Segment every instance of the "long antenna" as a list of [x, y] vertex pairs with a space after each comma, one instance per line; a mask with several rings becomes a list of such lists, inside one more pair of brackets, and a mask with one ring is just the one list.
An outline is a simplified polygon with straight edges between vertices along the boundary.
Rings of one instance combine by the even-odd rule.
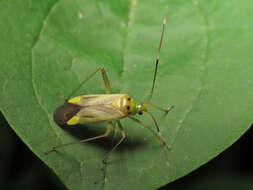
[[168, 7], [166, 7], [166, 10], [163, 21], [162, 30], [160, 41], [158, 50], [158, 54], [156, 58], [156, 62], [154, 75], [153, 82], [152, 86], [151, 91], [146, 101], [144, 102], [148, 103], [151, 99], [153, 94], [155, 84], [156, 78], [158, 67], [160, 56], [160, 52], [162, 45], [162, 43], [164, 35], [165, 28], [168, 12]]

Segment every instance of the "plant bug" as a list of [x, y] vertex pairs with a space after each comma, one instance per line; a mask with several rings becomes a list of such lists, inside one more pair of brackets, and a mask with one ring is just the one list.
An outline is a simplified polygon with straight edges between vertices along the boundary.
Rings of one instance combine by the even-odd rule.
[[[77, 88], [75, 88], [71, 94], [66, 98], [61, 95], [65, 100], [65, 103], [60, 106], [55, 110], [54, 115], [54, 120], [56, 124], [61, 125], [67, 125], [69, 126], [79, 124], [83, 124], [102, 121], [107, 122], [107, 128], [104, 134], [76, 142], [68, 143], [52, 147], [52, 148], [45, 152], [45, 154], [52, 152], [61, 147], [64, 147], [76, 143], [81, 143], [90, 141], [106, 137], [110, 134], [113, 129], [113, 125], [112, 121], [116, 121], [122, 136], [118, 143], [107, 153], [107, 155], [115, 149], [126, 138], [126, 134], [120, 121], [120, 119], [128, 117], [129, 118], [143, 127], [151, 131], [154, 136], [159, 139], [164, 149], [168, 150], [168, 146], [165, 140], [161, 135], [159, 127], [155, 118], [152, 113], [148, 111], [147, 107], [152, 107], [165, 112], [166, 115], [173, 107], [173, 105], [165, 109], [164, 109], [159, 106], [149, 103], [153, 95], [155, 84], [159, 61], [162, 44], [167, 16], [168, 12], [168, 8], [166, 6], [166, 12], [163, 20], [162, 29], [158, 50], [158, 54], [156, 58], [155, 64], [155, 68], [151, 90], [147, 98], [144, 102], [136, 103], [132, 97], [128, 94], [111, 94], [111, 88], [110, 83], [105, 70], [104, 67], [101, 67], [91, 74], [84, 80], [80, 84]], [[94, 76], [97, 72], [101, 72], [105, 87], [106, 94], [83, 95], [72, 98], [71, 97], [78, 91], [81, 86]], [[150, 127], [134, 117], [132, 117], [137, 114], [141, 115], [143, 114], [147, 114], [153, 119], [157, 132], [153, 131]]]

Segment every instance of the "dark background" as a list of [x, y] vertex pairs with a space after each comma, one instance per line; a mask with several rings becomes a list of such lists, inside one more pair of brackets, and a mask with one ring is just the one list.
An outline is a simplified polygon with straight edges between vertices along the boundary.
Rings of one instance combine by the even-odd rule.
[[[253, 127], [251, 127], [242, 137], [229, 148], [211, 161], [190, 174], [164, 187], [160, 188], [160, 190], [179, 190], [183, 189], [192, 190], [219, 190], [223, 189], [236, 190], [249, 190], [253, 189], [253, 157], [251, 153], [253, 142]], [[34, 189], [39, 190], [64, 190], [66, 189], [53, 172], [27, 148], [8, 125], [2, 114], [0, 112], [0, 124], [1, 128], [0, 139], [0, 189], [9, 189], [30, 190]]]

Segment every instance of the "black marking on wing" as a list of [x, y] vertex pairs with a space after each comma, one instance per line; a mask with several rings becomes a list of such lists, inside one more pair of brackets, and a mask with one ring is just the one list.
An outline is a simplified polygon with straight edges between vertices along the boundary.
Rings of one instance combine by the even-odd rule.
[[69, 120], [81, 110], [82, 106], [79, 106], [79, 105], [67, 102], [65, 102], [65, 103], [57, 108], [54, 113], [54, 119], [55, 123], [57, 123], [59, 125], [66, 125]]

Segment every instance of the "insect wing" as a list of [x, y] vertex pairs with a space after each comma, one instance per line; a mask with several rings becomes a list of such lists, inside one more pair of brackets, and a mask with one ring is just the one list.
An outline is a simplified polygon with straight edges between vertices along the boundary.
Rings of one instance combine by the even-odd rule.
[[80, 123], [98, 122], [101, 121], [110, 121], [114, 120], [119, 119], [125, 116], [121, 111], [113, 106], [112, 107], [112, 102], [113, 102], [118, 99], [123, 95], [119, 94], [114, 94], [112, 95], [94, 95], [82, 96], [80, 100], [79, 105], [83, 108], [78, 112], [77, 116], [78, 115], [80, 119]]

